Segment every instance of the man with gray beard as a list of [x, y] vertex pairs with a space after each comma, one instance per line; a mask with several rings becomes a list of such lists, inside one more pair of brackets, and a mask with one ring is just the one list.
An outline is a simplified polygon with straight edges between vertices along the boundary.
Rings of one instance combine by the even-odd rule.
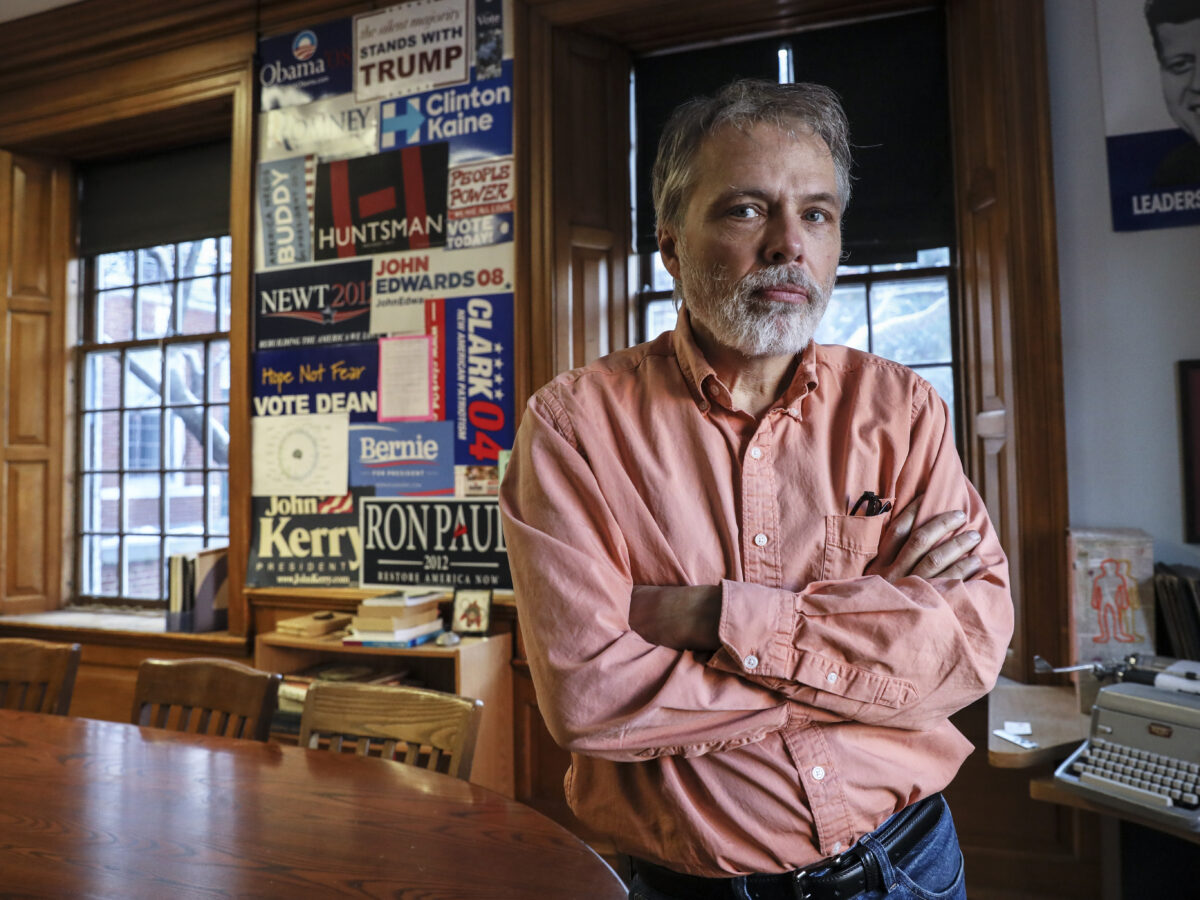
[[942, 791], [972, 748], [947, 719], [993, 687], [1013, 628], [1006, 559], [980, 498], [962, 472], [945, 406], [928, 383], [898, 363], [811, 340], [831, 295], [841, 251], [841, 222], [850, 194], [848, 127], [835, 94], [818, 85], [742, 81], [677, 109], [664, 131], [653, 176], [659, 247], [682, 307], [675, 331], [559, 376], [530, 399], [500, 493], [522, 631], [541, 711], [555, 740], [573, 754], [565, 790], [574, 814], [632, 858], [631, 899], [965, 896], [962, 857]]

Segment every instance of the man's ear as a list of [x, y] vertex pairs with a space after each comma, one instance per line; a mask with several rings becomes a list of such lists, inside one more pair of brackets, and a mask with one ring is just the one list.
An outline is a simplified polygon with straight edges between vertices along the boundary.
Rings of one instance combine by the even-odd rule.
[[665, 268], [675, 280], [679, 280], [680, 266], [677, 248], [677, 239], [672, 229], [666, 226], [659, 226], [656, 234], [660, 255]]

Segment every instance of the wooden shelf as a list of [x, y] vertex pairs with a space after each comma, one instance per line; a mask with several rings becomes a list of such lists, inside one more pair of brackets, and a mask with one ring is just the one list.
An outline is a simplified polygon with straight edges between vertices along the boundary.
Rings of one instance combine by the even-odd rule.
[[[991, 765], [1000, 768], [1029, 768], [1063, 759], [1083, 741], [1089, 730], [1090, 716], [1079, 711], [1079, 702], [1074, 687], [1021, 684], [1002, 677], [988, 698], [988, 760]], [[1027, 750], [995, 736], [993, 730], [1003, 728], [1006, 721], [1026, 721], [1031, 724], [1033, 733], [1028, 736], [1038, 744], [1036, 748]]]
[[471, 781], [509, 797], [514, 797], [512, 651], [510, 634], [474, 638], [468, 637], [455, 647], [442, 647], [432, 643], [410, 648], [383, 648], [343, 646], [338, 638], [308, 638], [270, 632], [257, 636], [255, 643], [255, 667], [286, 674], [329, 660], [353, 660], [402, 661], [416, 679], [429, 688], [483, 700], [484, 707]]

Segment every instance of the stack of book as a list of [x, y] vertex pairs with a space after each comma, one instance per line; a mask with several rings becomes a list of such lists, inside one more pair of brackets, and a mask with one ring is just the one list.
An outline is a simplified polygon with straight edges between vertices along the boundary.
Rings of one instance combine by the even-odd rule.
[[406, 668], [394, 669], [383, 669], [375, 666], [336, 662], [323, 662], [297, 672], [285, 674], [279, 688], [277, 698], [277, 709], [273, 722], [272, 731], [298, 732], [300, 718], [309, 686], [316, 680], [350, 681], [367, 684], [423, 686], [414, 680]]
[[171, 632], [200, 632], [219, 631], [227, 629], [228, 603], [228, 577], [227, 546], [209, 548], [187, 553], [172, 554], [168, 559], [168, 601], [165, 630]]
[[1163, 628], [1159, 651], [1165, 655], [1183, 659], [1200, 660], [1200, 569], [1187, 565], [1156, 563], [1154, 576], [1155, 592]]
[[392, 593], [367, 598], [361, 601], [342, 644], [349, 646], [380, 647], [412, 647], [434, 639], [443, 631], [438, 603], [453, 599], [453, 592], [443, 588], [409, 588]]

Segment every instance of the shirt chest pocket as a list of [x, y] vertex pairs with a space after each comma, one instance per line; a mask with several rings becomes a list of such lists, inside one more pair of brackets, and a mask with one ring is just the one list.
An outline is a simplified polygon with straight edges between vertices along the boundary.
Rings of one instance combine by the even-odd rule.
[[865, 516], [825, 516], [826, 536], [820, 580], [838, 580], [861, 576], [866, 566], [877, 554], [884, 524], [890, 517], [885, 515]]

